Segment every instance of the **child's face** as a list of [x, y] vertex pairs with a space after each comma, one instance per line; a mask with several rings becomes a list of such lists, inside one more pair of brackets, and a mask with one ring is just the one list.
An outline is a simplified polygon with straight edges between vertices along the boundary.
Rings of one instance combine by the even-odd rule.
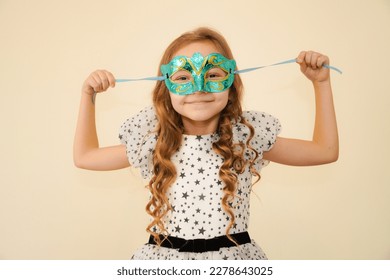
[[[206, 134], [215, 132], [217, 127], [220, 113], [225, 107], [227, 105], [229, 93], [229, 89], [225, 91], [216, 93], [200, 92], [195, 92], [194, 94], [186, 95], [179, 95], [171, 93], [170, 94], [172, 105], [176, 112], [180, 114], [182, 117], [185, 132], [189, 134]], [[194, 42], [178, 50], [172, 57], [182, 55], [190, 57], [195, 53], [198, 52], [204, 57], [212, 53], [219, 53], [219, 50], [210, 42]]]

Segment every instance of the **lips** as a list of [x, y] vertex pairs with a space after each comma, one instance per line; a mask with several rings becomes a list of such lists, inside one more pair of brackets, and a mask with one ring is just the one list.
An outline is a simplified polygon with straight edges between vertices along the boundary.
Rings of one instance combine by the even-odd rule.
[[184, 103], [191, 104], [202, 104], [211, 102], [214, 100], [195, 100], [193, 101], [187, 101]]

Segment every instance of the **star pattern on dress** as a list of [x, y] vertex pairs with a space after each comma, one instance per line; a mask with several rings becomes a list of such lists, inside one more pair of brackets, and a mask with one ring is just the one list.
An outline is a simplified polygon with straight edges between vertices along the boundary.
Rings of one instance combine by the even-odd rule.
[[204, 234], [206, 230], [202, 227], [202, 228], [199, 229], [199, 234], [205, 235]]
[[181, 229], [180, 226], [176, 226], [175, 228], [175, 232], [181, 233], [180, 232]]
[[[187, 239], [200, 238], [211, 238], [226, 234], [226, 228], [230, 221], [230, 218], [222, 207], [221, 200], [224, 194], [223, 189], [225, 185], [223, 181], [219, 176], [219, 170], [223, 163], [223, 158], [213, 150], [213, 143], [219, 139], [218, 133], [209, 135], [184, 135], [181, 145], [173, 155], [171, 159], [175, 166], [177, 173], [176, 181], [168, 190], [167, 195], [171, 210], [162, 218], [166, 229], [171, 235]], [[126, 120], [121, 127], [118, 135], [120, 142], [126, 146], [126, 151], [130, 164], [134, 167], [139, 168], [144, 179], [150, 180], [153, 173], [153, 155], [158, 137], [155, 131], [157, 124], [157, 119], [153, 108], [149, 107], [141, 111], [133, 117]], [[280, 125], [277, 119], [266, 113], [244, 111], [242, 117], [254, 127], [255, 133], [250, 144], [259, 154], [254, 166], [258, 172], [268, 163], [262, 157], [264, 151], [271, 149], [280, 130]], [[238, 174], [237, 196], [229, 203], [235, 215], [235, 222], [230, 234], [248, 230], [249, 208], [252, 176], [248, 167], [242, 174]], [[246, 144], [249, 136], [249, 130], [247, 126], [240, 123], [232, 123], [233, 135], [233, 142]], [[217, 253], [220, 259], [240, 259], [239, 253], [230, 248], [226, 248]], [[259, 259], [265, 256], [261, 249], [249, 243], [254, 249], [247, 250], [249, 259]], [[159, 251], [150, 250], [147, 244], [142, 250], [144, 259], [155, 256], [164, 257]], [[245, 149], [244, 154], [246, 159], [251, 159], [254, 155], [253, 150]], [[170, 253], [170, 259], [174, 256], [182, 257], [182, 253]], [[196, 259], [204, 254], [198, 254], [190, 257]], [[158, 232], [159, 228], [154, 228], [154, 232]]]
[[182, 198], [187, 199], [189, 195], [188, 194], [187, 192], [186, 192], [182, 194]]

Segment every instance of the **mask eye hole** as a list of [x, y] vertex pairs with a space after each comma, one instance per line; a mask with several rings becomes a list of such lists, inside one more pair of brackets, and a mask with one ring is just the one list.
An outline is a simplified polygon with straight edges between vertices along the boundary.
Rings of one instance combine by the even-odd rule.
[[227, 77], [228, 73], [229, 72], [227, 72], [221, 68], [217, 67], [212, 67], [206, 74], [206, 78], [207, 80], [216, 81], [223, 80]]
[[170, 78], [170, 79], [173, 83], [177, 83], [179, 84], [191, 82], [193, 78], [190, 72], [185, 70], [181, 70], [173, 74]]

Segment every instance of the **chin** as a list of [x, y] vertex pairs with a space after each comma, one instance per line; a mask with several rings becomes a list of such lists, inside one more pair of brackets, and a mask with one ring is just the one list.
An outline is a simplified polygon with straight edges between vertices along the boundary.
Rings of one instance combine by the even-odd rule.
[[209, 120], [214, 119], [219, 116], [219, 113], [221, 112], [210, 113], [212, 112], [206, 112], [199, 110], [200, 111], [190, 112], [191, 113], [185, 112], [187, 113], [182, 114], [182, 118], [183, 117], [189, 120], [200, 122], [208, 121]]

